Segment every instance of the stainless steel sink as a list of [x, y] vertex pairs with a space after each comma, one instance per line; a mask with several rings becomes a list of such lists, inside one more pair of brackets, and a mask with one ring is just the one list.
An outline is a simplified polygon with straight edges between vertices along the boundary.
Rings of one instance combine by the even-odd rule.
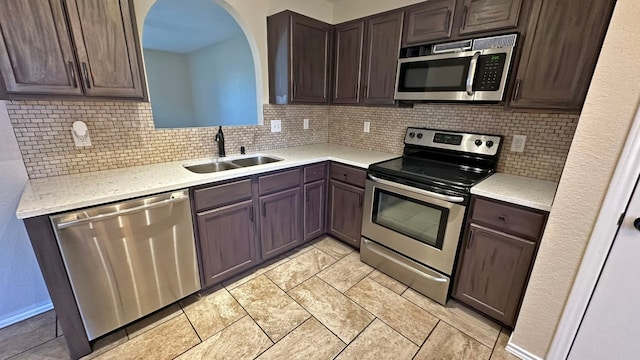
[[187, 166], [183, 166], [188, 170], [195, 173], [202, 174], [210, 173], [228, 170], [241, 168], [242, 166], [234, 164], [231, 162], [223, 161], [225, 162], [216, 162]]
[[256, 156], [254, 157], [244, 158], [231, 161], [232, 163], [237, 165], [241, 167], [246, 167], [265, 164], [281, 161], [283, 160], [268, 156]]

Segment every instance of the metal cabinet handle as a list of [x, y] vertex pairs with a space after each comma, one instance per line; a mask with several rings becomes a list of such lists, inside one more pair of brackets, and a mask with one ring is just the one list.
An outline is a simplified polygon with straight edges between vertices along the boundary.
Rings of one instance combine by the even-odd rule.
[[74, 88], [77, 88], [78, 86], [75, 73], [75, 67], [73, 61], [68, 61], [68, 72], [71, 78], [71, 82]]
[[251, 205], [250, 210], [249, 217], [251, 222], [254, 222], [254, 207], [252, 206]]
[[499, 218], [498, 219], [502, 221], [506, 221], [507, 219], [507, 217], [502, 215], [497, 217]]
[[467, 249], [471, 248], [473, 240], [474, 232], [474, 231], [472, 228], [469, 233], [469, 239], [467, 243], [466, 249]]
[[517, 79], [515, 85], [514, 93], [513, 94], [512, 99], [513, 101], [517, 101], [519, 97], [519, 92], [521, 84], [521, 80], [519, 79]]
[[467, 4], [464, 9], [462, 25], [462, 26], [463, 31], [466, 27], [466, 24], [467, 18], [469, 7]]
[[478, 60], [481, 54], [479, 51], [475, 52], [470, 62], [470, 65], [468, 74], [466, 82], [466, 91], [469, 96], [471, 96], [474, 94], [473, 87], [473, 83], [475, 76], [476, 73]]
[[359, 206], [362, 207], [363, 203], [363, 196], [360, 194], [358, 194], [359, 200]]
[[305, 194], [305, 202], [309, 202], [309, 189], [306, 189]]
[[434, 198], [454, 203], [462, 203], [466, 200], [463, 197], [451, 196], [440, 194], [433, 192], [425, 190], [412, 187], [406, 185], [385, 180], [376, 177], [372, 175], [368, 174], [368, 178], [374, 182], [385, 185], [391, 186], [405, 190], [413, 192]]
[[91, 84], [90, 82], [88, 69], [87, 64], [86, 62], [82, 62], [82, 67], [83, 75], [87, 89], [89, 89], [91, 88]]
[[447, 13], [447, 18], [445, 28], [445, 30], [449, 31], [448, 30], [450, 29], [452, 14], [451, 10], [448, 10]]

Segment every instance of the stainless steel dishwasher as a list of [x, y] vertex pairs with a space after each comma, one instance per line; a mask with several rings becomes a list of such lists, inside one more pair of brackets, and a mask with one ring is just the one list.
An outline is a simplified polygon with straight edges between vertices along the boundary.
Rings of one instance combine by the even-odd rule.
[[188, 190], [174, 192], [58, 215], [50, 216], [58, 243], [88, 337], [91, 341], [98, 337], [199, 290], [200, 284]]

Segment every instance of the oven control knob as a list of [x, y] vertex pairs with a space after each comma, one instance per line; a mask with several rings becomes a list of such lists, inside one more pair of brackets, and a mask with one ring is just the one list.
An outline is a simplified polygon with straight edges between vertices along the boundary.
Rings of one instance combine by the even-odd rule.
[[409, 133], [409, 137], [412, 138], [416, 137], [415, 136], [415, 134], [416, 133], [413, 132]]
[[478, 139], [476, 140], [475, 141], [475, 145], [477, 146], [481, 146], [482, 144], [482, 140]]
[[487, 141], [486, 144], [487, 147], [489, 148], [493, 147], [494, 143], [493, 141]]
[[418, 133], [417, 136], [418, 139], [422, 139], [423, 135], [422, 133]]

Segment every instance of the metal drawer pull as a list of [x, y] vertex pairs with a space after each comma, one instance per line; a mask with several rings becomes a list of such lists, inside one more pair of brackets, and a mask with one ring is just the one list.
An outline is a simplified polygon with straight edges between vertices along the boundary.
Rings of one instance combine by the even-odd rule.
[[71, 81], [74, 88], [77, 88], [78, 86], [75, 73], [75, 69], [73, 61], [69, 61], [68, 64], [68, 70], [70, 74], [71, 78]]
[[250, 221], [253, 222], [254, 222], [254, 209], [252, 205], [250, 208], [249, 218], [250, 216]]
[[498, 219], [502, 221], [506, 221], [507, 220], [506, 216], [501, 216], [503, 215], [499, 216], [498, 215]]
[[98, 221], [103, 220], [114, 217], [129, 214], [146, 210], [166, 205], [185, 201], [189, 199], [186, 195], [185, 197], [178, 197], [161, 201], [159, 202], [123, 210], [111, 213], [98, 215], [93, 217], [84, 218], [58, 224], [57, 227], [59, 229], [64, 229], [72, 226], [77, 225], [88, 222]]
[[454, 203], [460, 203], [464, 202], [464, 198], [460, 197], [450, 196], [436, 193], [402, 184], [380, 179], [372, 175], [368, 175], [368, 178], [373, 181], [382, 184], [387, 185], [425, 195], [434, 198]]

